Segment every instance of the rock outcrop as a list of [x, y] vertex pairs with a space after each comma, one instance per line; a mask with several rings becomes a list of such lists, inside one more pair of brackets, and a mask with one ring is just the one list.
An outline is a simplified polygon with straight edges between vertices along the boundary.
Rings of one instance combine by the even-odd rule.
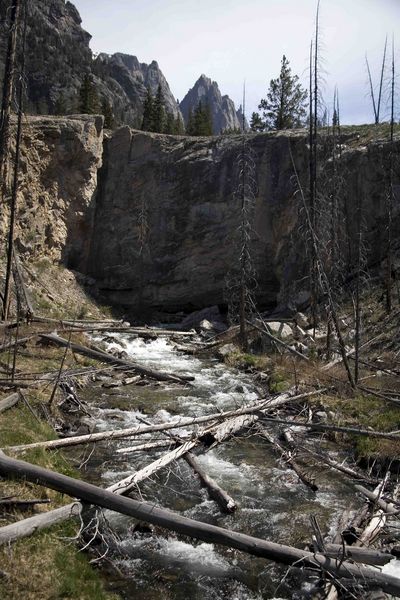
[[178, 105], [163, 74], [160, 69], [157, 62], [153, 61], [150, 65], [138, 61], [137, 57], [120, 53], [109, 55], [101, 53], [95, 60], [93, 64], [94, 80], [101, 96], [107, 100], [113, 110], [114, 116], [118, 123], [126, 123], [140, 128], [143, 110], [143, 106], [147, 93], [148, 88], [154, 97], [160, 85], [163, 93], [165, 110], [176, 118], [181, 115]]
[[[27, 24], [26, 57], [27, 96], [26, 111], [32, 114], [53, 114], [61, 100], [67, 106], [72, 107], [76, 102], [77, 94], [85, 74], [90, 72], [92, 61], [92, 53], [89, 47], [91, 35], [82, 29], [80, 15], [72, 3], [64, 0], [39, 0], [29, 3], [29, 14]], [[10, 5], [10, 0], [0, 0], [0, 15], [2, 26], [3, 40], [5, 40], [8, 10]], [[0, 55], [0, 77], [3, 78], [4, 66], [4, 51]]]
[[[29, 3], [27, 27], [26, 55], [27, 97], [25, 109], [28, 114], [61, 114], [79, 112], [79, 91], [86, 74], [94, 83], [101, 103], [105, 99], [113, 111], [116, 124], [128, 124], [134, 127], [140, 127], [147, 87], [155, 94], [160, 84], [164, 95], [166, 110], [176, 116], [180, 114], [178, 105], [170, 90], [167, 82], [155, 60], [150, 65], [140, 63], [136, 57], [118, 53], [112, 55], [100, 54], [97, 58], [93, 58], [89, 45], [92, 36], [82, 28], [79, 12], [71, 2], [63, 0], [37, 0]], [[0, 78], [3, 78], [4, 69], [7, 17], [10, 0], [0, 0], [0, 30], [3, 35], [0, 50]]]
[[222, 96], [217, 83], [209, 78], [202, 74], [193, 87], [189, 91], [179, 105], [186, 124], [190, 111], [194, 112], [200, 102], [207, 103], [210, 108], [213, 122], [213, 133], [217, 135], [226, 130], [240, 130], [242, 123], [238, 115], [233, 101], [226, 95]]
[[[36, 260], [46, 257], [55, 261], [64, 261], [72, 267], [76, 266], [88, 252], [92, 226], [92, 211], [94, 207], [94, 194], [97, 184], [97, 176], [103, 153], [103, 118], [84, 115], [67, 117], [31, 117], [24, 123], [20, 164], [20, 182], [17, 207], [16, 247], [22, 257]], [[8, 210], [2, 210], [0, 224], [0, 228], [3, 238], [8, 222]]]

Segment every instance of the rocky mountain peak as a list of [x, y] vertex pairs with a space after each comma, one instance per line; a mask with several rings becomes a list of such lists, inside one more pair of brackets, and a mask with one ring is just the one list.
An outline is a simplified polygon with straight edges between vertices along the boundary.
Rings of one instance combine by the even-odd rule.
[[[93, 57], [89, 44], [92, 36], [81, 27], [82, 21], [79, 12], [71, 2], [63, 0], [37, 0], [28, 4], [28, 19], [26, 63], [27, 83], [27, 112], [33, 114], [53, 114], [78, 113], [80, 109], [79, 91], [87, 74], [95, 85], [101, 108], [104, 101], [111, 107], [116, 125], [125, 124], [140, 128], [142, 120], [143, 104], [149, 87], [154, 96], [160, 84], [164, 95], [166, 110], [176, 118], [180, 113], [178, 105], [158, 64], [155, 60], [148, 64], [139, 62], [138, 57], [122, 53], [108, 54], [103, 53]], [[4, 34], [3, 28], [11, 0], [0, 0], [0, 31]], [[5, 34], [0, 42], [0, 80], [3, 76], [5, 55], [4, 43], [6, 39]]]
[[241, 123], [238, 117], [234, 103], [227, 95], [222, 96], [217, 82], [213, 81], [203, 73], [181, 102], [179, 106], [186, 123], [190, 112], [196, 109], [200, 101], [208, 103], [211, 111], [213, 122], [213, 134], [219, 134], [226, 130], [233, 129], [237, 129], [241, 127]]

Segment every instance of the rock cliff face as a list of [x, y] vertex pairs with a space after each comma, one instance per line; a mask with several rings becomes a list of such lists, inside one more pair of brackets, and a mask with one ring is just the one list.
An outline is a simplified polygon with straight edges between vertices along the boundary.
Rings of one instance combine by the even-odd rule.
[[189, 91], [179, 105], [186, 124], [187, 123], [189, 112], [196, 109], [200, 101], [204, 103], [207, 102], [211, 110], [213, 122], [213, 133], [217, 135], [226, 130], [240, 129], [242, 125], [240, 113], [236, 111], [234, 103], [227, 95], [222, 96], [217, 83], [212, 81], [203, 74]]
[[[97, 185], [97, 173], [101, 164], [103, 149], [103, 117], [81, 116], [73, 117], [30, 117], [27, 125], [23, 127], [21, 158], [20, 181], [18, 200], [16, 247], [23, 258], [36, 259], [46, 257], [56, 261], [64, 261], [75, 267], [87, 253], [92, 227], [93, 196]], [[0, 229], [3, 236], [8, 223], [8, 211], [1, 211]]]
[[[29, 14], [27, 28], [26, 51], [27, 99], [26, 112], [36, 114], [53, 114], [58, 100], [62, 97], [64, 103], [70, 106], [74, 103], [85, 73], [91, 72], [92, 55], [89, 45], [91, 37], [81, 26], [81, 20], [78, 12], [71, 2], [60, 0], [39, 0], [29, 3]], [[10, 4], [10, 0], [0, 0], [0, 15], [3, 33], [3, 40], [5, 40], [6, 18]], [[0, 76], [3, 77], [4, 63], [4, 51], [0, 56]]]
[[[64, 117], [32, 117], [24, 127], [18, 207], [17, 247], [23, 259], [49, 257], [96, 279], [100, 293], [107, 302], [128, 306], [134, 311], [140, 308], [169, 310], [198, 308], [226, 302], [225, 279], [236, 254], [236, 233], [240, 218], [239, 199], [235, 198], [237, 159], [242, 147], [242, 136], [222, 136], [211, 138], [196, 138], [150, 134], [123, 127], [106, 137], [103, 150], [102, 118], [87, 116]], [[258, 284], [258, 299], [265, 307], [307, 291], [307, 258], [304, 246], [304, 222], [293, 174], [289, 143], [300, 178], [306, 182], [308, 170], [307, 138], [305, 131], [252, 134], [246, 139], [256, 167], [257, 183], [252, 241]], [[341, 245], [341, 256], [351, 264], [356, 258], [357, 211], [355, 198], [361, 197], [363, 208], [364, 234], [370, 261], [379, 264], [385, 254], [385, 190], [381, 166], [388, 163], [389, 143], [370, 140], [370, 131], [359, 141], [357, 132], [343, 129], [343, 174], [346, 184], [340, 205], [339, 221], [346, 224], [347, 241]], [[400, 184], [395, 175], [394, 240], [400, 237]], [[6, 215], [3, 210], [0, 225], [4, 235]], [[400, 138], [394, 147], [400, 153]]]
[[[241, 150], [241, 136], [223, 136], [212, 138], [185, 138], [141, 133], [125, 127], [116, 132], [106, 145], [103, 170], [100, 177], [91, 247], [87, 267], [89, 274], [96, 278], [105, 297], [111, 302], [139, 307], [173, 309], [182, 308], [197, 308], [226, 301], [225, 279], [236, 252], [236, 233], [240, 218], [240, 201], [235, 199], [237, 159]], [[307, 180], [308, 158], [306, 132], [301, 132], [249, 135], [248, 142], [256, 167], [258, 189], [255, 202], [253, 251], [258, 283], [258, 298], [262, 305], [272, 305], [306, 290], [307, 260], [304, 244], [304, 222], [294, 181], [289, 142], [300, 178]], [[382, 184], [382, 160], [388, 152], [388, 145], [373, 143], [362, 147], [356, 140], [358, 134], [351, 134], [343, 149], [347, 187], [340, 210], [340, 222], [346, 222], [350, 241], [341, 250], [343, 258], [351, 263], [355, 253], [357, 218], [354, 198], [360, 195], [364, 204], [365, 237], [372, 261], [379, 261], [384, 253], [384, 232], [385, 196]]]
[[[33, 114], [78, 113], [78, 94], [85, 75], [90, 75], [96, 86], [100, 99], [106, 99], [113, 109], [116, 123], [140, 127], [147, 86], [154, 94], [160, 84], [164, 94], [166, 109], [176, 117], [179, 113], [179, 108], [164, 76], [154, 60], [150, 65], [140, 63], [136, 57], [122, 54], [107, 55], [102, 53], [94, 60], [89, 45], [91, 35], [82, 29], [80, 15], [72, 3], [64, 0], [37, 0], [29, 3], [26, 47], [27, 99], [26, 112]], [[0, 44], [0, 77], [2, 79], [4, 70], [7, 13], [11, 0], [0, 0], [0, 30], [3, 35]]]
[[176, 117], [181, 115], [179, 108], [166, 80], [155, 60], [149, 66], [145, 63], [140, 63], [136, 57], [119, 53], [110, 56], [106, 54], [100, 54], [93, 63], [93, 70], [95, 77], [96, 86], [103, 98], [107, 100], [112, 107], [117, 122], [135, 125], [140, 128], [144, 102], [148, 88], [155, 97], [159, 84], [163, 93], [166, 111]]

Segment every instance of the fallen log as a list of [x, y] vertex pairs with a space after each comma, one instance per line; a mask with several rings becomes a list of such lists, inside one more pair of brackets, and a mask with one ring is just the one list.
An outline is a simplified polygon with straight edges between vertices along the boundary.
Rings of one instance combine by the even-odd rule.
[[75, 501], [59, 508], [44, 512], [0, 528], [0, 546], [11, 543], [19, 539], [32, 535], [36, 532], [60, 523], [72, 517], [79, 516], [82, 506], [79, 502]]
[[217, 484], [215, 480], [208, 475], [200, 465], [198, 460], [193, 454], [189, 452], [184, 457], [186, 461], [192, 468], [195, 471], [203, 485], [206, 487], [211, 498], [214, 499], [224, 512], [231, 513], [235, 511], [237, 507], [236, 503], [230, 495]]
[[17, 446], [7, 447], [8, 451], [18, 452], [36, 448], [43, 448], [52, 449], [70, 446], [97, 442], [106, 440], [121, 439], [142, 434], [186, 427], [193, 425], [226, 419], [232, 417], [254, 413], [258, 411], [262, 414], [269, 410], [290, 402], [295, 402], [321, 393], [326, 390], [316, 390], [308, 393], [291, 396], [288, 393], [282, 394], [275, 398], [263, 400], [255, 404], [240, 409], [193, 418], [183, 418], [182, 420], [169, 422], [147, 426], [136, 426], [131, 428], [120, 430], [112, 430], [71, 437], [28, 444]]
[[393, 432], [382, 432], [366, 429], [362, 429], [354, 427], [347, 427], [323, 424], [319, 423], [314, 423], [295, 421], [291, 419], [283, 419], [265, 416], [262, 421], [274, 422], [278, 424], [283, 424], [308, 428], [318, 431], [327, 431], [366, 436], [378, 438], [395, 440], [400, 441], [400, 434]]
[[[219, 506], [223, 512], [231, 513], [236, 510], [236, 503], [217, 483], [217, 482], [206, 473], [195, 456], [190, 451], [184, 455], [184, 459], [195, 472], [203, 485], [207, 488], [209, 495]], [[169, 443], [173, 442], [178, 443], [184, 441], [181, 437], [177, 436], [166, 431], [162, 433], [169, 439]], [[150, 424], [146, 419], [140, 418], [145, 424]]]
[[215, 430], [203, 435], [204, 438], [207, 434], [208, 440], [207, 442], [210, 448], [211, 448], [237, 433], [242, 429], [250, 427], [258, 420], [257, 416], [249, 414], [244, 414], [226, 420], [218, 427]]
[[187, 383], [195, 378], [191, 376], [177, 375], [156, 371], [139, 365], [132, 361], [120, 359], [106, 352], [97, 350], [93, 350], [85, 346], [71, 342], [65, 339], [60, 337], [57, 334], [54, 333], [50, 334], [40, 334], [39, 338], [63, 347], [69, 346], [73, 352], [104, 362], [128, 367], [135, 371], [152, 379], [155, 379], [161, 381], [170, 381], [178, 383]]
[[[369, 546], [378, 536], [380, 534], [386, 523], [387, 519], [386, 513], [379, 507], [373, 514], [370, 520], [364, 528], [353, 546]], [[378, 484], [373, 493], [375, 504], [381, 496], [391, 473], [387, 472], [385, 478]]]
[[0, 353], [13, 348], [16, 346], [24, 345], [25, 344], [32, 339], [36, 337], [36, 333], [32, 335], [22, 338], [20, 338], [11, 342], [4, 344], [0, 346]]
[[3, 477], [26, 480], [81, 499], [86, 503], [115, 511], [175, 532], [210, 543], [221, 544], [254, 555], [286, 564], [301, 564], [306, 567], [320, 568], [336, 577], [352, 577], [363, 584], [378, 586], [386, 592], [395, 595], [400, 595], [400, 579], [368, 568], [333, 559], [325, 556], [264, 540], [184, 517], [146, 502], [141, 502], [114, 494], [98, 487], [25, 462], [7, 457], [4, 453], [0, 453], [0, 473]]
[[330, 458], [328, 455], [320, 450], [316, 451], [313, 451], [307, 448], [302, 447], [302, 450], [307, 453], [316, 458], [331, 468], [336, 470], [358, 481], [362, 480], [372, 484], [376, 484], [376, 481], [365, 475], [361, 472], [351, 468]]
[[395, 556], [389, 552], [384, 552], [375, 549], [337, 544], [331, 544], [327, 543], [325, 546], [325, 551], [326, 555], [336, 559], [352, 560], [355, 562], [371, 565], [382, 566], [386, 564], [395, 558]]
[[245, 416], [235, 418], [228, 428], [224, 422], [216, 427], [211, 427], [199, 433], [197, 437], [183, 442], [181, 445], [173, 449], [137, 472], [114, 484], [108, 488], [108, 490], [120, 494], [126, 494], [135, 488], [138, 483], [148, 478], [155, 473], [188, 453], [197, 446], [210, 434], [215, 441], [214, 444], [222, 442], [253, 422], [254, 416], [245, 415]]
[[0, 499], [0, 509], [4, 507], [9, 509], [14, 508], [21, 509], [40, 504], [48, 504], [52, 501], [49, 499], [31, 499], [23, 500], [25, 499], [19, 500], [21, 499], [6, 498], [8, 499]]
[[126, 494], [133, 490], [137, 485], [141, 481], [148, 478], [162, 468], [163, 468], [187, 453], [199, 444], [199, 439], [197, 438], [186, 442], [162, 456], [139, 471], [112, 485], [107, 489], [111, 492], [114, 492], [118, 494]]
[[355, 489], [361, 493], [367, 498], [375, 503], [388, 515], [395, 515], [399, 514], [399, 511], [394, 504], [384, 501], [380, 496], [379, 492], [372, 492], [364, 487], [360, 485], [356, 485]]
[[16, 392], [0, 400], [0, 413], [4, 412], [17, 404], [20, 398], [20, 396], [19, 392]]
[[141, 444], [137, 444], [129, 447], [116, 449], [116, 454], [125, 454], [133, 452], [153, 449], [163, 447], [176, 445], [175, 441], [171, 439], [169, 440], [161, 440], [153, 442], [149, 442]]
[[[159, 470], [167, 466], [172, 462], [183, 456], [199, 442], [199, 437], [195, 440], [189, 440], [179, 447], [169, 452], [138, 471], [118, 482], [108, 487], [106, 490], [120, 495], [130, 493], [140, 482], [154, 474]], [[56, 509], [47, 513], [48, 519], [44, 518], [43, 515], [38, 516], [37, 524], [33, 516], [29, 521], [25, 529], [21, 523], [13, 524], [0, 529], [0, 544], [10, 542], [21, 537], [29, 536], [38, 529], [43, 529], [68, 518], [81, 509], [80, 503], [72, 503], [62, 508], [64, 510]], [[3, 453], [0, 450], [0, 457]]]

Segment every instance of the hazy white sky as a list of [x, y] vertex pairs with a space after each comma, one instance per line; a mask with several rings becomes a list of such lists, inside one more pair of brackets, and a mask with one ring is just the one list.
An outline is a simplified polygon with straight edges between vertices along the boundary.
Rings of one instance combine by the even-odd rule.
[[[298, 74], [307, 87], [307, 69], [310, 40], [313, 34], [316, 0], [191, 0], [73, 0], [82, 17], [84, 28], [92, 34], [91, 48], [95, 52], [121, 52], [136, 55], [141, 62], [156, 60], [167, 79], [173, 94], [181, 100], [202, 73], [217, 81], [222, 94], [228, 94], [238, 106], [241, 102], [243, 82], [246, 79], [247, 99], [246, 113], [248, 117], [266, 93], [270, 79], [278, 76], [282, 55], [286, 54], [294, 73]], [[326, 81], [324, 95], [327, 104], [331, 105], [334, 84], [338, 84], [341, 103], [342, 120], [346, 123], [359, 123], [370, 122], [374, 119], [368, 93], [365, 55], [367, 51], [374, 79], [378, 81], [385, 36], [394, 34], [397, 39], [396, 58], [400, 74], [400, 0], [321, 0], [320, 14], [322, 49]]]

